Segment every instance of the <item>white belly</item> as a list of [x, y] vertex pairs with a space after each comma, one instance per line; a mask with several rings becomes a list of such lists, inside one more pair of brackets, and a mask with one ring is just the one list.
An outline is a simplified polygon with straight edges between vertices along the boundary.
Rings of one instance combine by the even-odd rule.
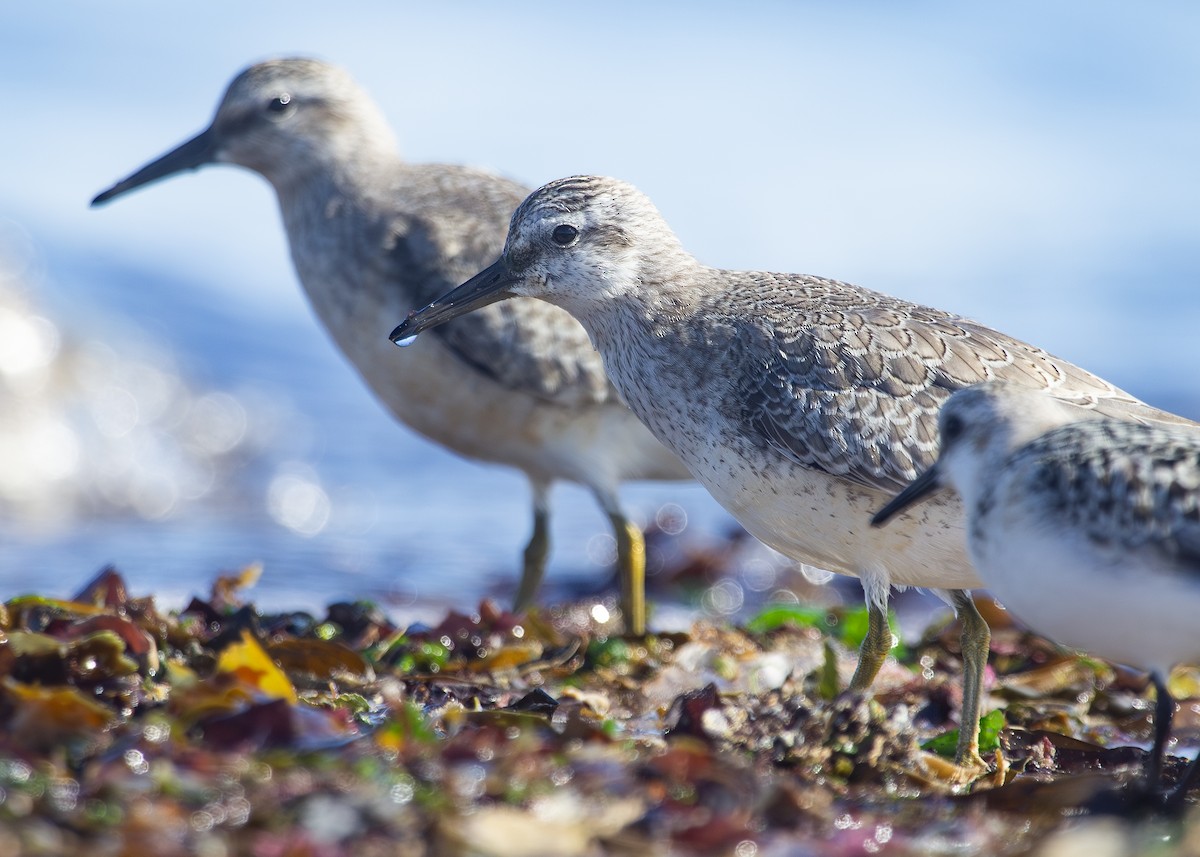
[[870, 517], [890, 499], [886, 494], [863, 488], [823, 472], [782, 465], [748, 474], [749, 468], [711, 463], [715, 460], [734, 462], [732, 454], [726, 451], [693, 470], [717, 500], [756, 537], [791, 558], [838, 573], [881, 580], [893, 585], [951, 589], [972, 589], [982, 585], [967, 556], [961, 506], [956, 496], [947, 492], [906, 512], [881, 529], [870, 526]]
[[1081, 538], [1072, 538], [1058, 529], [1048, 532], [1028, 521], [1026, 526], [989, 531], [987, 542], [972, 541], [971, 549], [987, 586], [1015, 615], [1037, 632], [1060, 643], [1120, 663], [1164, 672], [1178, 662], [1200, 662], [1200, 631], [1196, 630], [1200, 609], [1200, 579], [1149, 561], [1146, 556], [1104, 552]]

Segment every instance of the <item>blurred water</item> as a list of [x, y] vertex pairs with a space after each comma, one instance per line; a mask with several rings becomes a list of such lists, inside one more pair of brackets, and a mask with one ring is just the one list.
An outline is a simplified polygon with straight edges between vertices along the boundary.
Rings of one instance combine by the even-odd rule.
[[[465, 608], [486, 593], [508, 599], [530, 522], [527, 489], [517, 473], [462, 461], [408, 432], [384, 413], [310, 318], [253, 314], [236, 301], [216, 301], [196, 283], [94, 257], [74, 259], [67, 249], [28, 242], [25, 272], [43, 271], [40, 286], [22, 285], [27, 307], [13, 317], [40, 319], [65, 348], [102, 351], [105, 363], [72, 383], [2, 400], [33, 401], [99, 465], [129, 454], [168, 489], [150, 491], [137, 471], [108, 477], [113, 486], [94, 488], [93, 468], [75, 467], [54, 494], [44, 481], [13, 492], [0, 562], [0, 592], [46, 587], [46, 580], [82, 580], [103, 563], [114, 563], [139, 587], [171, 596], [200, 591], [216, 572], [260, 561], [265, 567], [255, 595], [265, 602], [316, 607], [336, 598], [370, 597], [398, 605], [451, 599]], [[602, 586], [607, 575], [606, 522], [583, 491], [565, 486], [552, 523], [555, 548], [550, 586]], [[671, 498], [688, 504], [694, 520], [713, 528], [725, 517], [697, 485], [634, 486], [628, 493], [630, 509], [645, 523]], [[155, 428], [154, 413], [169, 408], [209, 417], [199, 446], [186, 433], [183, 419]], [[209, 472], [205, 484], [188, 492], [176, 487], [198, 469]], [[164, 386], [175, 391], [170, 400], [154, 408]], [[71, 362], [60, 355], [55, 372], [63, 376]], [[154, 447], [170, 447], [175, 453], [155, 456]], [[37, 260], [59, 259], [48, 272]], [[70, 421], [66, 415], [83, 410], [86, 418]], [[7, 316], [0, 300], [0, 335]], [[0, 347], [0, 378], [7, 377]]]
[[[262, 600], [316, 605], [337, 597], [446, 598], [463, 605], [492, 590], [507, 594], [529, 526], [527, 489], [517, 474], [462, 461], [400, 429], [375, 405], [308, 314], [291, 270], [274, 200], [262, 181], [228, 168], [177, 178], [96, 212], [85, 208], [90, 195], [205, 125], [226, 81], [245, 64], [276, 53], [310, 53], [348, 66], [391, 116], [409, 158], [485, 164], [533, 185], [577, 171], [619, 175], [646, 189], [695, 255], [708, 264], [826, 274], [966, 314], [1069, 358], [1160, 406], [1198, 417], [1200, 172], [1200, 10], [1182, 0], [1145, 7], [1114, 2], [1012, 3], [1000, 7], [865, 3], [649, 4], [618, 2], [546, 9], [538, 4], [364, 2], [334, 7], [297, 1], [284, 9], [215, 0], [199, 12], [146, 0], [119, 3], [11, 4], [0, 10], [0, 263], [20, 269], [20, 292], [0, 308], [0, 393], [27, 396], [0, 419], [1, 596], [28, 589], [67, 591], [105, 562], [116, 562], [142, 591], [191, 593], [218, 569], [263, 560]], [[581, 490], [563, 487], [556, 496], [551, 585], [604, 579], [605, 521]], [[625, 502], [644, 521], [671, 499], [685, 507], [696, 539], [724, 531], [729, 519], [695, 486], [629, 486]], [[749, 557], [739, 578], [745, 598], [762, 579], [763, 557]], [[708, 596], [716, 613], [740, 596], [726, 587]]]

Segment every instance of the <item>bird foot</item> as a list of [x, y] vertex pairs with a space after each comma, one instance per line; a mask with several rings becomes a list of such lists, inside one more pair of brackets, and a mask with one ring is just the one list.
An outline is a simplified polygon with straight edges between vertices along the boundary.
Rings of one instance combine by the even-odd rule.
[[993, 768], [976, 753], [973, 758], [967, 758], [961, 761], [951, 761], [934, 753], [922, 752], [919, 760], [924, 777], [934, 784], [939, 784], [953, 789], [972, 784], [988, 773]]

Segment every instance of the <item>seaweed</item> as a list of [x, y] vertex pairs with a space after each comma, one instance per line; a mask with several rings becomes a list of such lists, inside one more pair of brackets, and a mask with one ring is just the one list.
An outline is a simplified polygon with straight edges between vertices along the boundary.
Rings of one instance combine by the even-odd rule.
[[[1064, 848], [1100, 834], [1133, 852], [1186, 853], [1197, 842], [1190, 803], [1182, 818], [1157, 818], [1136, 801], [1151, 706], [1138, 676], [1057, 649], [997, 614], [982, 746], [994, 766], [967, 776], [939, 755], [954, 744], [959, 664], [954, 623], [932, 627], [921, 640], [896, 650], [871, 697], [843, 690], [855, 657], [855, 609], [769, 606], [744, 624], [701, 619], [686, 630], [634, 638], [614, 634], [607, 612], [588, 599], [518, 616], [485, 601], [473, 612], [449, 611], [436, 626], [395, 626], [378, 606], [358, 600], [331, 604], [324, 615], [264, 612], [244, 597], [256, 570], [216, 577], [209, 596], [166, 611], [151, 597], [131, 597], [119, 572], [109, 567], [68, 599], [34, 594], [9, 600], [0, 616], [0, 840], [7, 853], [341, 855], [861, 854], [1026, 853], [1046, 840]], [[1194, 743], [1198, 720], [1184, 702], [1178, 736]], [[1171, 685], [1185, 696], [1200, 683], [1185, 669]], [[1172, 754], [1165, 776], [1178, 779], [1187, 762]]]

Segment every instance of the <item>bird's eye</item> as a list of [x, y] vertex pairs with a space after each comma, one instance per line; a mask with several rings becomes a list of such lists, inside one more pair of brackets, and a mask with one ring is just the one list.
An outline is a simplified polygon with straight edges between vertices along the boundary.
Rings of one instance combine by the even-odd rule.
[[578, 238], [579, 232], [577, 228], [568, 224], [560, 224], [554, 228], [551, 234], [552, 240], [557, 244], [564, 247], [569, 246]]
[[943, 445], [954, 442], [960, 438], [964, 430], [964, 424], [961, 418], [955, 414], [950, 414], [942, 421], [941, 430], [941, 440]]
[[292, 107], [292, 96], [288, 93], [281, 93], [270, 100], [267, 106], [269, 111], [276, 114], [282, 114], [288, 112]]

